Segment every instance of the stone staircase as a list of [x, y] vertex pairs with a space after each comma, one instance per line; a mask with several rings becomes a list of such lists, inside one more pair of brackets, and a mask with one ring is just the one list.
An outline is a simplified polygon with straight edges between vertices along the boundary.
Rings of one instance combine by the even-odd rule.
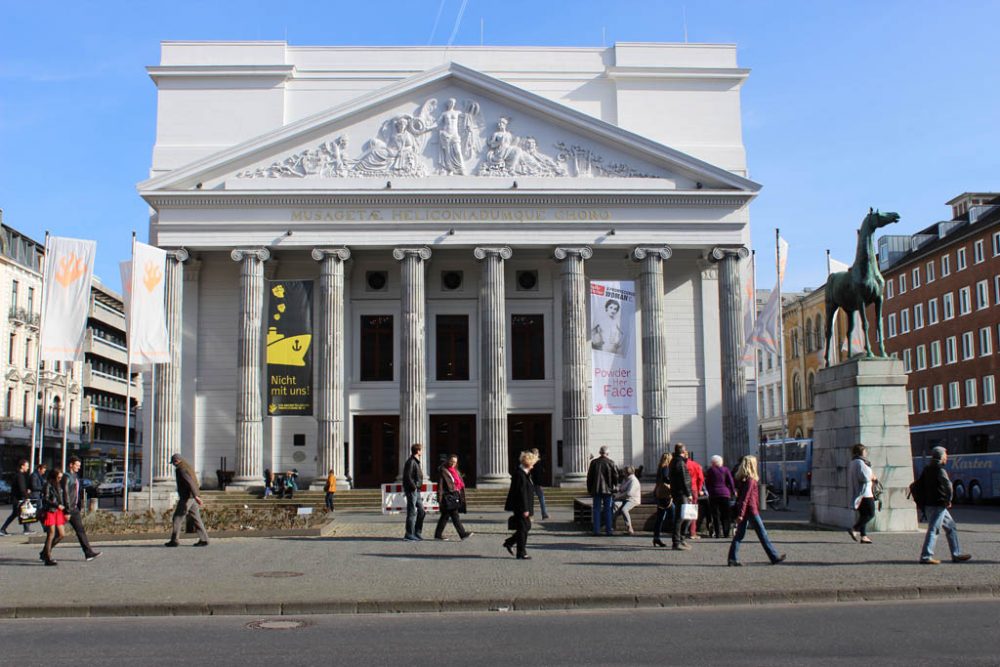
[[[279, 506], [300, 507], [312, 507], [319, 511], [324, 508], [325, 494], [321, 491], [304, 490], [296, 492], [292, 499], [280, 499], [276, 497], [264, 499], [259, 492], [229, 491], [216, 491], [204, 490], [201, 495], [207, 506], [222, 507], [246, 507], [253, 509]], [[354, 489], [341, 491], [336, 494], [335, 506], [338, 511], [366, 511], [379, 512], [381, 508], [381, 491], [377, 489]], [[506, 488], [494, 489], [467, 489], [466, 494], [467, 503], [470, 510], [489, 511], [502, 511], [507, 492]], [[556, 488], [546, 487], [545, 491], [546, 503], [550, 509], [572, 509], [574, 499], [585, 494], [585, 489], [577, 487], [568, 487]]]

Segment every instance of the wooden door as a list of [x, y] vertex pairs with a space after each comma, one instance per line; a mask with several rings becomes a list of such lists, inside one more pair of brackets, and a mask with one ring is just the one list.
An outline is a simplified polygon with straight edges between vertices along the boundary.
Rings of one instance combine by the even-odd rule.
[[459, 414], [457, 415], [430, 415], [430, 442], [426, 460], [431, 480], [437, 481], [437, 471], [443, 457], [456, 453], [459, 458], [458, 468], [464, 477], [465, 485], [475, 488], [477, 479], [477, 463], [476, 414]]
[[354, 420], [354, 441], [353, 446], [354, 468], [354, 488], [379, 488], [381, 484], [395, 481], [399, 474], [400, 466], [398, 445], [399, 441], [399, 415], [355, 415]]
[[517, 467], [520, 453], [526, 450], [537, 448], [540, 454], [544, 483], [551, 486], [553, 482], [554, 462], [553, 449], [551, 437], [551, 414], [510, 414], [508, 418], [508, 445], [510, 468], [511, 472]]

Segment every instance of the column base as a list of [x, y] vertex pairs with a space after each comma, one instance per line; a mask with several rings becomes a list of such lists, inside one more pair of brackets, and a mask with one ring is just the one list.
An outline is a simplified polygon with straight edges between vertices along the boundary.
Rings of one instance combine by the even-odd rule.
[[173, 508], [176, 504], [178, 497], [176, 490], [176, 483], [167, 481], [158, 481], [153, 483], [151, 492], [148, 486], [142, 492], [130, 494], [130, 506], [137, 509], [146, 506], [156, 511], [161, 511]]
[[511, 478], [509, 474], [505, 474], [503, 475], [496, 475], [482, 476], [477, 479], [477, 488], [509, 488]]
[[563, 487], [586, 486], [587, 480], [587, 473], [567, 473], [562, 475], [561, 479], [559, 481], [559, 486]]
[[263, 486], [262, 478], [253, 477], [255, 478], [243, 479], [235, 479], [230, 483], [226, 485], [225, 492], [247, 492], [255, 490], [260, 490]]

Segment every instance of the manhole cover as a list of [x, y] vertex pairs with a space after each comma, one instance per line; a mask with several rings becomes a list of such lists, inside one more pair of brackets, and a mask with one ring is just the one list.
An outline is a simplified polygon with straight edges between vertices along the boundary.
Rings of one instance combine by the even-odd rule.
[[304, 573], [291, 571], [267, 571], [263, 572], [253, 573], [252, 577], [265, 578], [289, 578], [303, 576]]
[[287, 619], [275, 619], [271, 620], [260, 620], [247, 623], [245, 627], [254, 630], [287, 630], [304, 628], [310, 625], [307, 621]]

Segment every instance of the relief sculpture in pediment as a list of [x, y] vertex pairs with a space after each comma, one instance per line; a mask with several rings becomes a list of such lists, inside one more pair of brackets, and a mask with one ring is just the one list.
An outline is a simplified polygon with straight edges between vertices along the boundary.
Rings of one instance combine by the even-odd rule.
[[[376, 134], [363, 144], [360, 156], [352, 159], [348, 155], [348, 136], [344, 134], [265, 166], [245, 170], [236, 174], [236, 178], [274, 178], [423, 177], [433, 173], [442, 175], [517, 176], [569, 176], [652, 177], [622, 163], [604, 164], [602, 158], [590, 149], [558, 142], [556, 158], [545, 154], [533, 136], [517, 137], [509, 129], [511, 119], [505, 116], [498, 119], [495, 129], [484, 139], [485, 125], [479, 103], [473, 100], [464, 100], [461, 105], [455, 98], [447, 98], [442, 112], [438, 113], [438, 100], [427, 99], [413, 114], [399, 114], [382, 121]], [[437, 143], [437, 150], [427, 150], [430, 143]]]

